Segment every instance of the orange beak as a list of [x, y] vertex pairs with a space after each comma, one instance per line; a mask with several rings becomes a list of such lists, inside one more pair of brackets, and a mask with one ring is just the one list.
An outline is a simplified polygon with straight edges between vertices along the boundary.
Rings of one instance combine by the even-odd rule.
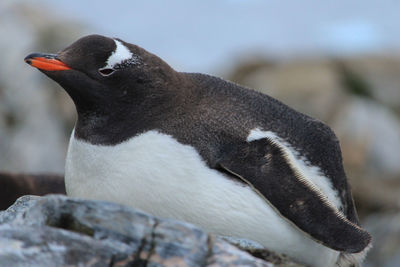
[[29, 55], [23, 60], [28, 64], [41, 70], [52, 71], [70, 70], [73, 68], [71, 68], [57, 58], [57, 55], [51, 54], [46, 54], [34, 53]]

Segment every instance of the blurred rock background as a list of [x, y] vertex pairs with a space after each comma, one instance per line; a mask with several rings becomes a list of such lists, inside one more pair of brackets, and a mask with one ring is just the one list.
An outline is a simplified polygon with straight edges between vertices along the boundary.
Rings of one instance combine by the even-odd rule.
[[23, 60], [25, 56], [34, 51], [44, 51], [55, 52], [83, 34], [80, 25], [71, 21], [51, 17], [51, 13], [20, 1], [13, 2], [9, 1], [0, 1], [0, 49], [1, 53], [0, 78], [0, 170], [16, 172], [63, 172], [65, 155], [69, 133], [75, 119], [75, 112], [72, 102], [64, 91], [58, 89], [56, 84], [29, 67]]
[[[230, 66], [216, 70], [214, 74], [271, 95], [299, 111], [321, 120], [333, 128], [341, 143], [345, 168], [351, 184], [362, 224], [371, 232], [374, 238], [374, 247], [366, 261], [365, 266], [400, 266], [400, 50], [394, 50], [387, 53], [369, 53], [322, 56], [318, 55], [288, 58], [277, 58], [253, 51], [235, 59]], [[60, 87], [23, 62], [23, 57], [33, 51], [56, 52], [90, 31], [90, 27], [82, 23], [46, 12], [28, 1], [1, 1], [0, 6], [0, 49], [1, 53], [0, 76], [0, 171], [32, 173], [39, 172], [62, 173], [68, 139], [75, 120], [75, 112], [72, 102]]]

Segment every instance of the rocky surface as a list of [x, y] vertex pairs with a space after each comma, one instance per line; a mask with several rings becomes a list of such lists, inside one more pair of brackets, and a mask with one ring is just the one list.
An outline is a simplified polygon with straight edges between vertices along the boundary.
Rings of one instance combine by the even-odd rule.
[[74, 199], [59, 195], [51, 195], [44, 197], [24, 196], [8, 209], [0, 213], [0, 266], [140, 266], [294, 266], [302, 266], [285, 258], [266, 252], [252, 251], [260, 257], [265, 257], [267, 261], [256, 258], [219, 238], [208, 234], [193, 225], [177, 221], [160, 219], [121, 205], [105, 202]]

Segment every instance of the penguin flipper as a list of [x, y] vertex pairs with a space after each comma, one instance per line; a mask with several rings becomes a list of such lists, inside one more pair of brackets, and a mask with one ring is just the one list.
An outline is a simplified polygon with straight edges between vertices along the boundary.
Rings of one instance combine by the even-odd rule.
[[298, 228], [310, 236], [316, 241], [332, 249], [348, 253], [359, 253], [370, 244], [371, 240], [369, 233], [350, 221], [330, 203], [326, 197], [310, 182], [290, 162], [281, 145], [268, 138], [263, 138], [253, 141], [236, 144], [225, 150], [222, 157], [217, 164], [218, 167], [245, 182], [254, 190], [281, 215]]

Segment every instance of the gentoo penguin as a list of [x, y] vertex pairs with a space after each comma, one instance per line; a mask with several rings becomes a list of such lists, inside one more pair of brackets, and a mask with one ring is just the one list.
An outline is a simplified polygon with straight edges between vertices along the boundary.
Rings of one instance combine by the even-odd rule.
[[67, 192], [69, 196], [118, 202], [159, 216], [188, 221], [216, 234], [251, 239], [274, 251], [283, 253], [312, 266], [348, 266], [360, 264], [371, 245], [371, 237], [359, 224], [350, 189], [342, 164], [342, 159], [338, 140], [330, 128], [321, 122], [298, 112], [269, 96], [218, 78], [202, 74], [177, 72], [161, 59], [139, 47], [121, 40], [97, 35], [91, 35], [82, 38], [57, 54], [30, 54], [24, 59], [27, 63], [37, 68], [64, 88], [76, 105], [78, 118], [70, 140], [66, 161], [65, 180]]

